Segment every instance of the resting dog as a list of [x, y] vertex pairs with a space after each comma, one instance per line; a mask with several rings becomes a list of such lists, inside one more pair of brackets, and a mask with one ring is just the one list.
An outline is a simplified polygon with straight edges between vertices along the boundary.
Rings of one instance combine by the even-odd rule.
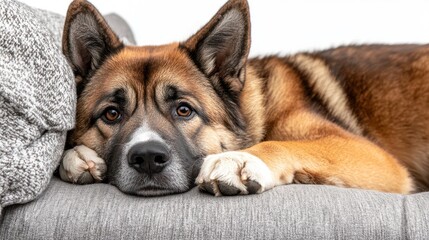
[[63, 38], [63, 51], [75, 74], [78, 94], [76, 127], [69, 135], [68, 143], [72, 148], [66, 151], [60, 167], [60, 175], [63, 180], [80, 183], [105, 181], [115, 185], [124, 192], [147, 196], [184, 192], [196, 184], [201, 189], [216, 195], [229, 195], [259, 193], [280, 185], [294, 183], [325, 184], [400, 193], [429, 190], [429, 45], [369, 45], [340, 47], [324, 51], [299, 54], [285, 57], [273, 56], [248, 59], [250, 44], [250, 26], [248, 6], [246, 0], [229, 0], [204, 27], [186, 41], [160, 46], [125, 46], [112, 31], [98, 11], [88, 2], [75, 0], [68, 9]]

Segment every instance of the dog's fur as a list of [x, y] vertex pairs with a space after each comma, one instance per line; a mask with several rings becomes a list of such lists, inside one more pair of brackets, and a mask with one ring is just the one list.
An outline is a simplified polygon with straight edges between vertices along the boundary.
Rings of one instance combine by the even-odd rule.
[[[89, 2], [75, 0], [70, 6], [66, 20], [63, 38], [63, 51], [73, 69], [76, 79], [78, 96], [76, 128], [69, 135], [69, 145], [74, 148], [66, 151], [60, 169], [61, 178], [68, 181], [88, 183], [105, 179], [125, 192], [141, 195], [160, 195], [186, 191], [196, 183], [203, 190], [219, 195], [259, 193], [278, 185], [294, 183], [326, 184], [401, 193], [429, 190], [429, 45], [378, 45], [346, 46], [318, 52], [304, 53], [286, 57], [272, 56], [261, 58], [247, 59], [250, 46], [250, 23], [248, 6], [246, 0], [229, 0], [204, 27], [186, 41], [162, 46], [124, 46], [99, 13]], [[161, 161], [163, 171], [154, 173], [140, 171], [143, 165], [130, 163], [130, 151], [136, 146], [144, 148], [149, 142], [155, 142], [163, 148], [168, 156], [168, 165]]]

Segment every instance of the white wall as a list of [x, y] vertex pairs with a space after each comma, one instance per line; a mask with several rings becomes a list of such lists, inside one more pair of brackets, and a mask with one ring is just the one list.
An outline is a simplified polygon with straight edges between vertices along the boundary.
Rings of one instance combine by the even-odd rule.
[[[274, 53], [289, 53], [305, 50], [323, 49], [341, 44], [358, 43], [424, 43], [429, 42], [429, 1], [421, 0], [249, 0], [252, 22], [252, 48], [251, 55]], [[149, 1], [127, 0], [89, 0], [103, 13], [116, 12], [124, 17], [130, 24], [140, 45], [153, 45], [184, 40], [211, 18], [211, 17], [226, 0], [153, 0]], [[70, 0], [20, 0], [29, 5], [49, 10], [65, 15]]]

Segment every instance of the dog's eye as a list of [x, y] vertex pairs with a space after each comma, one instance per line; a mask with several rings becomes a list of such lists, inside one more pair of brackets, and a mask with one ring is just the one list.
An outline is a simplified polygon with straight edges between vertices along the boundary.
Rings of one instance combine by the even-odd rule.
[[120, 112], [116, 109], [112, 107], [110, 107], [106, 109], [103, 115], [103, 117], [102, 119], [107, 123], [115, 123], [120, 120], [122, 116]]
[[192, 108], [185, 104], [182, 104], [178, 106], [176, 110], [176, 114], [180, 117], [182, 117], [187, 118], [191, 116], [193, 112]]

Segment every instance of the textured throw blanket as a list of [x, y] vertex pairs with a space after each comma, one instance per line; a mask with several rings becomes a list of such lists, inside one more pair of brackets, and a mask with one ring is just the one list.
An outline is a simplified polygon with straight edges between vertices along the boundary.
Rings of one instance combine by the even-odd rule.
[[67, 130], [71, 129], [74, 125], [75, 105], [74, 78], [71, 70], [61, 52], [61, 33], [64, 17], [44, 11], [35, 9], [13, 0], [0, 0], [0, 216], [2, 207], [13, 204], [27, 202], [34, 199], [46, 188], [62, 154]]

